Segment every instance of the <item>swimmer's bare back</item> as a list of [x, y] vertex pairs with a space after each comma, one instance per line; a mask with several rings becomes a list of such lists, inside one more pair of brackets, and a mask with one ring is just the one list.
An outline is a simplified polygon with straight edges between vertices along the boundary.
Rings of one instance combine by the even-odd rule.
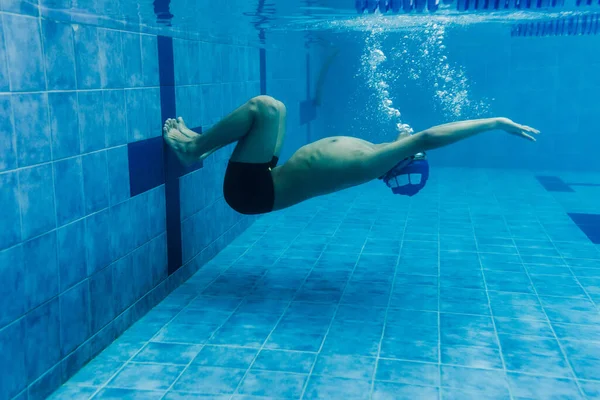
[[[375, 144], [354, 137], [342, 136], [325, 138], [301, 147], [282, 166], [275, 166], [273, 161], [278, 159], [285, 134], [285, 105], [269, 96], [257, 96], [234, 111], [201, 136], [186, 127], [183, 119], [167, 120], [164, 127], [164, 138], [183, 163], [191, 163], [205, 158], [213, 152], [233, 142], [238, 142], [229, 162], [225, 185], [230, 193], [225, 193], [225, 197], [233, 208], [245, 214], [257, 214], [285, 208], [314, 197], [331, 193], [368, 182], [382, 176], [402, 160], [415, 154], [446, 146], [484, 132], [499, 130], [533, 142], [539, 131], [530, 127], [518, 124], [506, 118], [493, 118], [463, 121], [436, 126], [410, 136], [400, 136], [395, 142]], [[230, 168], [240, 171], [252, 171], [252, 175], [229, 174]]]

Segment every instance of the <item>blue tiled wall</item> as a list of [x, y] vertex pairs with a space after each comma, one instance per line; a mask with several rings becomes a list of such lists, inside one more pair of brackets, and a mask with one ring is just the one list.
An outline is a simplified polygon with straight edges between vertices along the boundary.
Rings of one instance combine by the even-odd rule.
[[[120, 24], [108, 20], [104, 28], [80, 22], [100, 22], [90, 15], [70, 16], [25, 2], [3, 1], [0, 8], [0, 222], [0, 378], [0, 398], [44, 398], [245, 229], [255, 220], [233, 212], [223, 200], [221, 189], [226, 163], [232, 147], [208, 157], [203, 167], [180, 178], [183, 267], [168, 277], [164, 184], [132, 197], [130, 190], [128, 144], [161, 136], [161, 106], [157, 35], [113, 29]], [[174, 37], [176, 112], [185, 118], [189, 126], [207, 128], [248, 99], [260, 93], [259, 49], [242, 43], [212, 43]], [[307, 129], [299, 124], [299, 102], [305, 99], [305, 74], [303, 38], [292, 41], [274, 40], [281, 50], [267, 51], [267, 92], [286, 102], [289, 112], [289, 142], [282, 155], [284, 159], [307, 140]], [[70, 6], [52, 1], [53, 6]]]
[[[436, 165], [445, 166], [551, 169], [600, 170], [600, 161], [595, 152], [600, 144], [600, 137], [593, 111], [597, 104], [596, 94], [600, 85], [600, 77], [596, 72], [600, 63], [600, 56], [596, 50], [600, 44], [600, 36], [542, 37], [510, 37], [511, 24], [486, 23], [463, 26], [447, 25], [444, 42], [447, 61], [455, 70], [462, 68], [468, 81], [469, 97], [474, 102], [483, 101], [490, 105], [489, 112], [481, 114], [474, 112], [473, 107], [466, 106], [460, 117], [445, 116], [437, 101], [432, 79], [436, 66], [441, 65], [434, 56], [423, 56], [422, 48], [429, 38], [424, 32], [409, 34], [420, 38], [407, 40], [406, 33], [388, 33], [382, 40], [382, 49], [389, 58], [382, 66], [382, 71], [387, 73], [390, 93], [395, 106], [402, 112], [404, 120], [418, 130], [457, 119], [466, 119], [484, 116], [506, 116], [518, 122], [539, 128], [543, 134], [535, 146], [498, 133], [487, 134], [431, 153], [430, 158]], [[365, 45], [365, 33], [346, 34], [340, 42], [341, 52], [330, 73], [337, 78], [328, 80], [324, 103], [326, 108], [327, 129], [335, 134], [356, 135], [369, 140], [391, 140], [395, 139], [394, 122], [386, 119], [377, 109], [377, 102], [365, 84], [366, 76], [360, 72], [361, 58]], [[407, 71], [409, 64], [420, 74], [418, 80], [409, 80]], [[400, 54], [402, 47], [399, 43], [411, 43], [408, 54]]]

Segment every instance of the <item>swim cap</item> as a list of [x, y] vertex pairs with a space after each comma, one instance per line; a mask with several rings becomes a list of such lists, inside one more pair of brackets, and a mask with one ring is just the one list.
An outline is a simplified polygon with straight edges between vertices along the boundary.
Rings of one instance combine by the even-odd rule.
[[424, 188], [429, 177], [429, 165], [425, 153], [419, 153], [400, 162], [384, 175], [380, 177], [392, 191], [395, 194], [413, 196]]

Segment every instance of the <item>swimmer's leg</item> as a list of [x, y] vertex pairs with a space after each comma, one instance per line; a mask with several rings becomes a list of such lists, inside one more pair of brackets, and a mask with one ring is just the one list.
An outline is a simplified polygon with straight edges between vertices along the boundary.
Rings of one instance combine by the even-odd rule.
[[276, 144], [274, 152], [275, 157], [279, 158], [283, 144], [285, 139], [286, 131], [286, 124], [287, 110], [284, 104], [278, 101], [278, 105], [277, 105], [279, 112], [279, 124]]
[[239, 141], [232, 157], [234, 161], [257, 163], [270, 162], [276, 146], [280, 115], [279, 110], [281, 103], [269, 96], [259, 96], [252, 99], [234, 111], [200, 136], [185, 127], [183, 120], [167, 120], [163, 129], [165, 141], [175, 152], [181, 161], [187, 164], [201, 160], [213, 152], [229, 144]]

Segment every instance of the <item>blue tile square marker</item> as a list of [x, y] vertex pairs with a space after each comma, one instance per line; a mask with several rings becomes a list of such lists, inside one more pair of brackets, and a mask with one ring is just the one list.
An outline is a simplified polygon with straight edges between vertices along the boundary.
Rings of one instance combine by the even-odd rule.
[[600, 244], [600, 214], [578, 213], [569, 213], [568, 215], [588, 238], [595, 244]]

